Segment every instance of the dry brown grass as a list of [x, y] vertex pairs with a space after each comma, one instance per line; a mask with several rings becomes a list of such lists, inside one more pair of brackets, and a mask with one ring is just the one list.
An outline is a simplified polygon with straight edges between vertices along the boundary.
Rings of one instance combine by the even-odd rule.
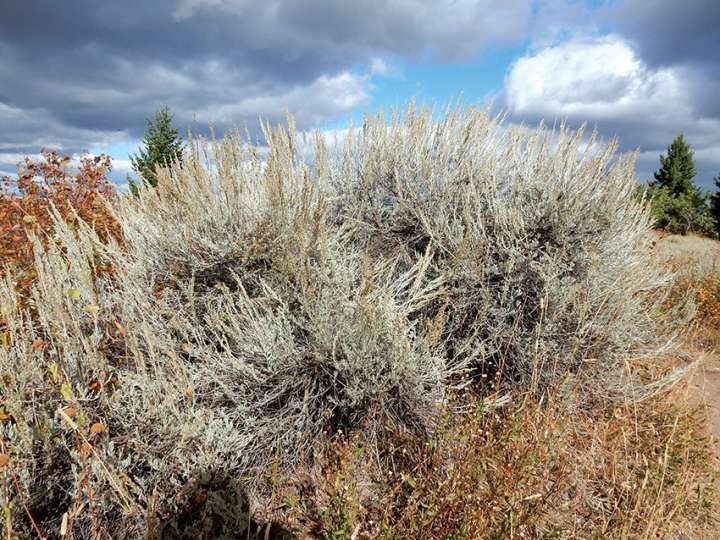
[[715, 455], [704, 432], [704, 412], [688, 402], [687, 386], [681, 385], [670, 393], [639, 405], [609, 405], [591, 414], [580, 414], [558, 402], [540, 404], [530, 398], [501, 411], [454, 416], [429, 442], [401, 434], [390, 434], [377, 452], [358, 435], [337, 438], [320, 466], [274, 498], [276, 506], [284, 508], [286, 527], [301, 536], [337, 538], [703, 538], [715, 531], [713, 477]]
[[687, 344], [691, 349], [713, 353], [720, 349], [720, 242], [710, 239], [692, 235], [683, 236], [677, 235], [670, 235], [662, 238], [656, 243], [655, 250], [659, 263], [668, 266], [676, 273], [677, 279], [668, 303], [676, 303], [689, 300], [695, 304], [697, 310], [692, 324], [685, 335]]
[[[670, 390], [641, 403], [610, 403], [582, 413], [570, 401], [553, 399], [542, 404], [530, 397], [502, 409], [483, 413], [479, 404], [473, 413], [451, 417], [429, 442], [398, 433], [388, 435], [375, 452], [359, 433], [338, 436], [320, 464], [276, 494], [274, 519], [295, 535], [330, 538], [712, 538], [718, 535], [718, 455], [708, 421], [714, 410], [698, 394], [697, 374], [693, 380], [686, 378]], [[667, 305], [690, 301], [697, 306], [694, 321], [680, 336], [689, 355], [711, 354], [720, 342], [720, 243], [702, 237], [669, 235], [660, 239], [654, 249], [660, 264], [670, 266], [678, 276]], [[668, 364], [638, 363], [631, 368], [643, 381], [657, 380], [667, 373]]]
[[694, 235], [667, 235], [661, 237], [654, 248], [661, 263], [671, 263], [677, 266], [680, 271], [687, 275], [691, 275], [699, 279], [712, 274], [720, 272], [720, 242], [712, 239]]

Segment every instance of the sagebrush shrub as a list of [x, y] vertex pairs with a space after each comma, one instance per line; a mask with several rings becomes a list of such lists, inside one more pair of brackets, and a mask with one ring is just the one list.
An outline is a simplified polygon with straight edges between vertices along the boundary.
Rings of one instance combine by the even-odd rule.
[[[389, 425], [419, 433], [431, 431], [433, 418], [443, 403], [451, 370], [425, 339], [419, 336], [408, 312], [434, 296], [432, 285], [417, 285], [423, 278], [422, 263], [389, 281], [382, 270], [345, 244], [327, 222], [325, 201], [308, 178], [310, 169], [294, 160], [293, 143], [285, 132], [267, 133], [273, 149], [263, 162], [232, 136], [212, 148], [213, 166], [195, 152], [180, 167], [160, 172], [158, 188], [141, 190], [139, 200], [124, 197], [112, 208], [121, 228], [123, 244], [102, 239], [93, 227], [81, 223], [73, 230], [56, 215], [56, 236], [44, 254], [38, 243], [33, 303], [37, 321], [16, 311], [11, 288], [6, 285], [9, 347], [0, 350], [0, 367], [13, 378], [3, 387], [3, 404], [14, 423], [2, 426], [12, 446], [12, 464], [21, 472], [20, 485], [32, 513], [52, 529], [70, 512], [75, 533], [109, 526], [124, 509], [127, 531], [137, 534], [152, 510], [156, 519], [171, 516], [157, 528], [173, 527], [201, 490], [213, 492], [235, 484], [240, 497], [223, 525], [233, 529], [262, 490], [262, 478], [275, 464], [284, 469], [309, 458], [328, 432], [363, 425], [370, 431]], [[216, 519], [224, 506], [209, 496], [211, 532], [218, 535]], [[96, 265], [114, 267], [113, 275], [97, 277]], [[74, 505], [98, 509], [75, 516], [69, 509]], [[97, 423], [104, 427], [94, 437], [90, 430]], [[150, 493], [159, 493], [160, 502], [147, 498]], [[98, 461], [84, 469], [90, 457]]]
[[618, 382], [615, 375], [627, 356], [649, 353], [656, 343], [652, 313], [667, 278], [649, 259], [649, 214], [644, 204], [634, 198], [634, 155], [615, 156], [616, 143], [604, 144], [561, 126], [558, 131], [509, 126], [481, 111], [448, 111], [438, 123], [431, 111], [410, 109], [404, 117], [394, 117], [388, 125], [381, 116], [366, 120], [361, 130], [351, 134], [332, 160], [318, 168], [330, 194], [335, 221], [344, 225], [357, 248], [380, 258], [410, 264], [429, 253], [428, 276], [442, 283], [445, 295], [416, 316], [441, 322], [433, 330], [440, 335], [449, 362], [469, 362], [480, 369], [499, 369], [522, 388], [545, 388], [571, 377], [588, 393], [605, 394]]
[[141, 188], [138, 198], [123, 197], [107, 206], [121, 233], [107, 238], [83, 219], [69, 225], [57, 211], [46, 244], [35, 238], [35, 280], [29, 308], [20, 306], [9, 278], [0, 290], [7, 327], [0, 349], [3, 454], [9, 460], [4, 473], [17, 477], [1, 495], [24, 531], [32, 528], [31, 516], [49, 534], [64, 525], [79, 538], [110, 530], [130, 535], [183, 530], [189, 535], [236, 533], [247, 525], [248, 508], [264, 500], [270, 470], [292, 470], [312, 458], [333, 430], [362, 427], [369, 440], [385, 428], [422, 437], [431, 432], [452, 386], [467, 384], [478, 371], [493, 369], [520, 389], [545, 389], [572, 378], [591, 396], [616, 392], [626, 357], [653, 351], [654, 311], [667, 278], [653, 264], [647, 249], [648, 210], [634, 198], [632, 156], [613, 158], [615, 147], [584, 140], [581, 133], [505, 127], [482, 110], [447, 111], [441, 122], [413, 109], [388, 124], [380, 115], [331, 148], [321, 138], [303, 140], [294, 129], [266, 130], [267, 154], [231, 135], [216, 143], [195, 142], [182, 165], [158, 170], [157, 189]]

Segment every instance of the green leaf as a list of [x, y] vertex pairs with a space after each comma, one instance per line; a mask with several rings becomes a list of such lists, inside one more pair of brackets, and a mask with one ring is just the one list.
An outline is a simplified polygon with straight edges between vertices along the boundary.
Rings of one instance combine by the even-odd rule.
[[96, 305], [91, 304], [87, 304], [89, 305], [84, 306], [83, 311], [89, 314], [97, 315], [100, 311], [100, 307]]
[[79, 290], [74, 288], [69, 288], [67, 293], [70, 299], [73, 300], [78, 300], [81, 298], [81, 294]]
[[49, 371], [53, 379], [53, 381], [58, 381], [60, 378], [60, 374], [59, 367], [57, 363], [53, 362], [49, 367]]
[[72, 401], [74, 398], [74, 396], [71, 385], [67, 383], [63, 383], [61, 386], [61, 393], [64, 398], [69, 401]]
[[75, 419], [75, 422], [78, 427], [83, 431], [88, 424], [88, 420], [87, 417], [84, 413], [80, 412]]

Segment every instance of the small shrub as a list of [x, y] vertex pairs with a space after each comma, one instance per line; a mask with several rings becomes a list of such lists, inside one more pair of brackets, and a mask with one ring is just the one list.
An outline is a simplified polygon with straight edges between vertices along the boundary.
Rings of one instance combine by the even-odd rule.
[[694, 194], [688, 195], [683, 194], [677, 195], [672, 195], [667, 188], [649, 188], [648, 193], [651, 199], [652, 214], [655, 220], [655, 226], [672, 234], [682, 234], [695, 233], [707, 236], [713, 236], [715, 232], [715, 223], [708, 210], [706, 205], [697, 202], [697, 198]]
[[82, 159], [78, 171], [73, 173], [69, 168], [70, 158], [51, 151], [44, 151], [40, 161], [35, 162], [28, 158], [18, 166], [17, 179], [7, 177], [0, 179], [0, 256], [3, 262], [0, 272], [5, 273], [11, 267], [13, 276], [22, 290], [26, 290], [34, 279], [33, 235], [45, 244], [54, 231], [53, 212], [66, 222], [74, 224], [81, 220], [94, 226], [103, 238], [110, 236], [118, 237], [117, 224], [105, 205], [116, 196], [106, 174], [111, 170], [111, 159], [106, 156], [86, 157]]
[[698, 307], [698, 311], [697, 322], [707, 325], [719, 331], [720, 331], [720, 274], [708, 277], [698, 285], [697, 295]]

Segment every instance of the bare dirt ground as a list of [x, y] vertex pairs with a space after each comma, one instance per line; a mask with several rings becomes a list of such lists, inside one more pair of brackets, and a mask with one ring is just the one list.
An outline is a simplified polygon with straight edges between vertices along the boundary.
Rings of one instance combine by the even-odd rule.
[[[692, 400], [706, 405], [707, 427], [720, 461], [720, 346], [720, 336], [715, 335], [708, 329], [698, 330], [697, 336], [688, 336], [688, 349], [692, 356], [703, 360], [692, 376], [690, 389]], [[654, 249], [661, 263], [671, 265], [675, 271], [690, 278], [691, 281], [700, 281], [707, 276], [720, 274], [720, 242], [691, 235], [685, 236], [655, 234], [656, 242]], [[720, 477], [716, 481], [720, 491]]]
[[720, 460], [720, 356], [714, 354], [712, 355], [706, 355], [703, 362], [693, 375], [691, 386], [691, 390], [695, 391], [697, 397], [706, 407], [708, 430], [709, 434], [712, 438]]
[[[720, 465], [720, 354], [699, 353], [703, 357], [701, 363], [692, 375], [688, 389], [690, 402], [703, 405], [706, 416], [706, 425], [707, 433], [715, 450], [716, 462], [716, 471]], [[709, 526], [705, 533], [701, 533], [701, 539], [720, 538], [720, 526]], [[715, 492], [720, 494], [720, 474], [714, 478]]]

